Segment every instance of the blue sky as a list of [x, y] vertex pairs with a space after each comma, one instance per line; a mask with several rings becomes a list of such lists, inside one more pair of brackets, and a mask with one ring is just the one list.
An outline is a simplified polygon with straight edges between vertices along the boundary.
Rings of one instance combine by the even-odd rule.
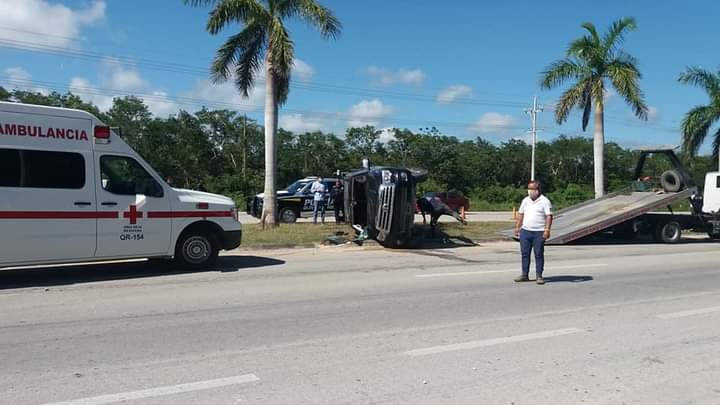
[[[566, 124], [559, 126], [553, 121], [552, 104], [561, 91], [540, 91], [537, 76], [549, 63], [562, 57], [569, 41], [583, 34], [579, 24], [590, 20], [603, 32], [615, 18], [634, 15], [640, 28], [627, 37], [623, 48], [639, 59], [643, 78], [641, 84], [651, 111], [649, 122], [638, 121], [619, 97], [611, 93], [607, 102], [606, 139], [631, 147], [653, 144], [679, 144], [679, 122], [688, 109], [708, 101], [701, 90], [677, 84], [677, 77], [687, 64], [717, 70], [720, 60], [713, 46], [720, 34], [715, 16], [720, 15], [720, 2], [707, 0], [684, 3], [672, 1], [515, 1], [499, 2], [457, 1], [451, 7], [432, 0], [361, 1], [324, 0], [345, 26], [337, 41], [326, 41], [303, 23], [290, 23], [298, 60], [290, 99], [281, 112], [281, 126], [294, 131], [321, 130], [342, 134], [348, 125], [372, 124], [380, 128], [437, 126], [444, 134], [470, 139], [480, 136], [498, 143], [513, 138], [526, 138], [530, 120], [523, 110], [536, 94], [547, 109], [539, 115], [540, 139], [551, 139], [561, 134], [580, 135], [580, 113], [574, 113]], [[208, 81], [207, 69], [216, 50], [225, 38], [240, 27], [234, 27], [213, 38], [203, 30], [209, 9], [184, 7], [181, 0], [104, 0], [4, 0], [0, 6], [0, 85], [42, 91], [71, 89], [105, 108], [114, 95], [140, 94], [158, 115], [172, 114], [181, 108], [193, 111], [201, 105], [240, 110], [262, 122], [262, 88], [243, 100], [230, 84], [215, 86]]]

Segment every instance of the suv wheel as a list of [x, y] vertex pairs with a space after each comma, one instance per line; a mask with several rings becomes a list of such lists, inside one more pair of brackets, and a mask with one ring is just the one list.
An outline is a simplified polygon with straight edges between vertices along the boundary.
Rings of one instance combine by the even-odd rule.
[[280, 210], [279, 216], [280, 222], [287, 223], [295, 223], [297, 220], [298, 216], [294, 209], [289, 207], [285, 207]]

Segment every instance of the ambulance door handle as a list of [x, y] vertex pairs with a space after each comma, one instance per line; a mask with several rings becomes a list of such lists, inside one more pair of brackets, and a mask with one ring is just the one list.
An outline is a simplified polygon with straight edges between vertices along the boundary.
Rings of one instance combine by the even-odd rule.
[[106, 206], [116, 206], [117, 204], [117, 202], [104, 202], [102, 203], [101, 204], [101, 205]]
[[74, 205], [79, 206], [89, 206], [93, 204], [90, 202], [80, 201], [78, 201], [74, 203]]

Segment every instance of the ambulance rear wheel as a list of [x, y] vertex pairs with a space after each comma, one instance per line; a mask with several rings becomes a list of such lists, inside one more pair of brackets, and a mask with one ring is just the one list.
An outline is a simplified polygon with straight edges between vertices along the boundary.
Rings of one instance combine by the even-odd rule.
[[218, 243], [215, 238], [210, 235], [202, 233], [188, 233], [180, 237], [177, 244], [175, 258], [181, 266], [194, 269], [205, 268], [213, 265], [217, 259], [219, 252]]

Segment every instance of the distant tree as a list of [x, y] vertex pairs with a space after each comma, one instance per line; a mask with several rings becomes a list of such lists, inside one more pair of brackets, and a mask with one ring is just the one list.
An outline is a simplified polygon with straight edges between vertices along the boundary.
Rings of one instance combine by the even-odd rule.
[[591, 112], [594, 110], [594, 173], [595, 195], [597, 199], [605, 193], [604, 174], [604, 100], [608, 81], [633, 109], [634, 113], [638, 118], [646, 120], [648, 111], [639, 83], [641, 75], [635, 58], [619, 48], [626, 33], [636, 29], [635, 18], [623, 18], [613, 23], [607, 33], [601, 37], [592, 23], [585, 23], [581, 25], [589, 34], [571, 42], [566, 54], [566, 58], [552, 63], [541, 75], [540, 86], [544, 89], [553, 89], [572, 79], [573, 85], [563, 93], [555, 108], [555, 117], [558, 124], [565, 122], [571, 110], [576, 107], [583, 111], [582, 128], [586, 130]]
[[325, 38], [337, 37], [341, 29], [341, 24], [331, 11], [314, 0], [183, 0], [193, 6], [213, 6], [206, 28], [210, 34], [215, 35], [229, 25], [240, 23], [243, 27], [242, 31], [230, 37], [218, 51], [211, 68], [213, 82], [223, 82], [233, 77], [237, 88], [247, 98], [264, 63], [265, 83], [265, 185], [263, 210], [261, 220], [263, 226], [267, 223], [273, 226], [276, 224], [276, 188], [277, 158], [276, 147], [278, 112], [278, 106], [286, 102], [289, 91], [291, 71], [294, 64], [294, 45], [285, 23], [289, 18], [298, 17], [318, 29]]
[[0, 101], [10, 101], [10, 97], [11, 95], [4, 87], [0, 86]]
[[143, 101], [143, 100], [133, 96], [128, 96], [120, 98], [114, 98], [113, 103], [107, 114], [110, 125], [122, 128], [122, 136], [129, 145], [134, 148], [139, 148], [147, 127], [153, 118], [148, 106]]
[[[691, 156], [695, 156], [710, 132], [711, 127], [720, 120], [720, 71], [715, 73], [696, 67], [689, 67], [685, 72], [680, 75], [679, 80], [682, 84], [693, 85], [702, 88], [707, 94], [710, 102], [706, 105], [698, 106], [690, 110], [685, 116], [681, 125], [683, 141], [683, 150]], [[713, 133], [713, 155], [720, 159], [720, 155], [718, 152], [720, 145], [720, 127]]]

